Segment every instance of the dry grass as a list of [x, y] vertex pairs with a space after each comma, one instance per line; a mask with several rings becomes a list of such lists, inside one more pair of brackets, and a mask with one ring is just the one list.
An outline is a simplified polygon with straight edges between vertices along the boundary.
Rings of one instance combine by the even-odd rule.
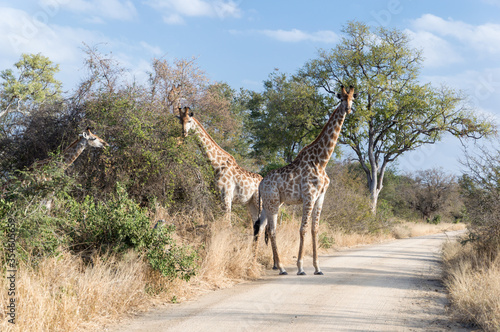
[[486, 331], [500, 331], [500, 255], [492, 262], [490, 258], [479, 254], [469, 245], [463, 246], [457, 242], [446, 244], [443, 251], [443, 255], [445, 266], [445, 283], [448, 290], [452, 305], [453, 312], [458, 319], [464, 322], [476, 324]]
[[[169, 216], [161, 209], [153, 219], [165, 219], [177, 226], [176, 242], [181, 243], [188, 243], [199, 250], [201, 258], [198, 274], [187, 283], [179, 280], [169, 282], [159, 274], [150, 270], [141, 258], [131, 254], [122, 261], [110, 255], [93, 258], [95, 263], [93, 268], [84, 265], [79, 258], [66, 254], [59, 257], [46, 259], [35, 269], [23, 265], [19, 266], [17, 283], [18, 301], [16, 325], [8, 323], [5, 311], [0, 314], [0, 331], [81, 331], [94, 330], [120, 320], [133, 312], [146, 310], [152, 306], [174, 301], [179, 302], [189, 299], [209, 290], [228, 287], [241, 281], [259, 278], [265, 270], [269, 270], [273, 264], [271, 247], [265, 245], [263, 239], [258, 243], [256, 257], [254, 253], [252, 230], [246, 225], [246, 221], [233, 217], [233, 227], [223, 218], [210, 223], [206, 223], [204, 216]], [[299, 243], [299, 217], [294, 217], [279, 223], [277, 233], [280, 257], [285, 265], [290, 266], [295, 264]], [[389, 234], [375, 235], [345, 234], [328, 231], [326, 225], [321, 225], [320, 233], [325, 232], [332, 240], [336, 248], [379, 242], [401, 236]], [[426, 226], [410, 223], [398, 225], [405, 230], [404, 236], [421, 235], [448, 229], [452, 225]], [[8, 300], [6, 278], [0, 278], [0, 287], [5, 290], [0, 293], [0, 302], [5, 304]], [[311, 239], [308, 233], [305, 245], [305, 255], [311, 255]]]
[[210, 228], [210, 234], [206, 242], [206, 249], [203, 254], [204, 258], [201, 265], [199, 273], [195, 281], [209, 285], [210, 288], [216, 288], [225, 287], [241, 280], [259, 278], [262, 268], [255, 262], [252, 246], [252, 237], [250, 231], [246, 234], [237, 228], [229, 225], [227, 221], [221, 219], [213, 223]]
[[422, 236], [439, 233], [447, 231], [462, 230], [466, 228], [466, 225], [461, 223], [439, 223], [438, 225], [426, 223], [400, 222], [392, 227], [391, 232], [393, 237], [397, 239]]
[[[36, 270], [21, 264], [18, 268], [16, 284], [17, 297], [16, 324], [8, 323], [3, 311], [0, 326], [1, 331], [65, 331], [92, 330], [98, 326], [114, 320], [132, 309], [145, 308], [148, 297], [144, 290], [145, 264], [136, 256], [132, 256], [125, 260], [118, 261], [112, 256], [104, 256], [105, 260], [96, 258], [94, 268], [83, 266], [80, 260], [68, 254], [57, 258], [50, 258], [43, 260]], [[0, 296], [1, 303], [8, 303], [7, 291], [1, 291]], [[7, 286], [7, 278], [0, 278], [1, 288], [5, 290]]]

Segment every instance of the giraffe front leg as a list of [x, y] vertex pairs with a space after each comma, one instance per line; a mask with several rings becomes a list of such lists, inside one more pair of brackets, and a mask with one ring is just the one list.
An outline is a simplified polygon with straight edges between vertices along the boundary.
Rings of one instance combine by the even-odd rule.
[[300, 230], [300, 238], [299, 251], [297, 261], [298, 272], [296, 273], [299, 275], [306, 275], [305, 271], [303, 269], [304, 244], [305, 236], [310, 218], [312, 213], [314, 201], [308, 200], [303, 202], [303, 216], [301, 225]]
[[223, 202], [224, 207], [223, 205], [224, 211], [225, 213], [224, 218], [230, 225], [231, 223], [231, 212], [232, 202], [233, 192], [233, 188], [219, 184], [220, 188], [221, 198]]
[[323, 203], [325, 193], [322, 193], [316, 202], [314, 208], [312, 215], [312, 224], [311, 233], [312, 237], [313, 255], [313, 265], [315, 269], [314, 275], [324, 275], [319, 266], [318, 251], [317, 252], [318, 241], [319, 221]]

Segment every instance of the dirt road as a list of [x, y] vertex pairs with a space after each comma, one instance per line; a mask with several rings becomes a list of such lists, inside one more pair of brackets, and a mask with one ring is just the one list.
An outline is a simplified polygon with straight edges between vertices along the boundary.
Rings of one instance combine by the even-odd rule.
[[297, 276], [295, 267], [288, 267], [289, 276], [278, 276], [276, 271], [269, 271], [269, 275], [262, 280], [241, 284], [235, 287], [206, 294], [195, 301], [179, 304], [156, 310], [122, 325], [117, 331], [275, 331], [279, 330], [298, 331], [468, 331], [449, 320], [444, 310], [447, 303], [443, 287], [439, 281], [440, 269], [439, 255], [441, 244], [449, 237], [455, 236], [456, 232], [442, 234], [394, 241], [389, 243], [339, 251], [333, 255], [320, 257], [320, 265], [325, 275], [316, 277], [311, 262], [304, 262], [308, 276]]

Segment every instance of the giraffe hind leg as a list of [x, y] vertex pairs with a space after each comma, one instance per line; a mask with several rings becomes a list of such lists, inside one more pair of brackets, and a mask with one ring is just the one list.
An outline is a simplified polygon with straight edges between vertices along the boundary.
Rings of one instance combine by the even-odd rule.
[[312, 215], [312, 222], [311, 233], [312, 237], [313, 255], [313, 265], [315, 269], [314, 275], [324, 275], [319, 266], [318, 251], [317, 249], [318, 241], [319, 221], [323, 203], [325, 193], [322, 193], [318, 199], [315, 204]]
[[268, 225], [267, 225], [269, 236], [271, 241], [271, 245], [273, 253], [273, 269], [279, 269], [280, 271], [279, 275], [286, 275], [288, 274], [282, 265], [279, 258], [276, 237], [276, 229], [277, 217], [277, 213], [271, 215], [268, 221]]

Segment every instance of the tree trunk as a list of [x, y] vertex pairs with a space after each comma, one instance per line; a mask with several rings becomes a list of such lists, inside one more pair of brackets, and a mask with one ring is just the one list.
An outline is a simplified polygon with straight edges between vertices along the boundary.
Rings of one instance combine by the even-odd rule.
[[370, 204], [371, 212], [375, 215], [376, 215], [377, 205], [378, 200], [378, 196], [380, 192], [378, 190], [374, 190], [376, 191], [370, 193]]
[[369, 182], [370, 200], [370, 206], [371, 212], [375, 215], [376, 213], [378, 198], [380, 191], [378, 188], [378, 178], [376, 173], [375, 171], [374, 177], [371, 178]]
[[378, 197], [383, 187], [383, 182], [385, 171], [387, 165], [387, 161], [385, 158], [382, 165], [379, 170], [377, 163], [371, 164], [371, 169], [369, 174], [368, 172], [368, 179], [370, 195], [370, 209], [375, 216], [377, 207]]

